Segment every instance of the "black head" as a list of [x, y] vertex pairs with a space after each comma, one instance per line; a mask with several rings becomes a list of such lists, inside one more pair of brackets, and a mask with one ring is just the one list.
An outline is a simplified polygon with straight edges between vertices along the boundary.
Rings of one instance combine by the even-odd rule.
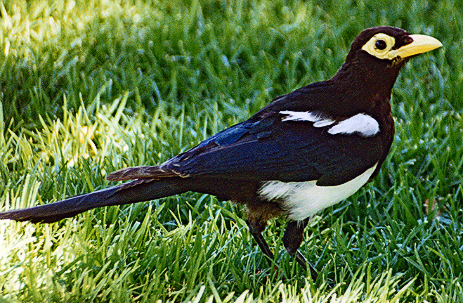
[[438, 40], [429, 36], [421, 35], [413, 35], [402, 29], [391, 27], [374, 27], [362, 31], [355, 39], [351, 45], [350, 51], [346, 59], [346, 62], [360, 59], [368, 54], [373, 58], [384, 61], [384, 63], [395, 64], [399, 63], [413, 56], [430, 51], [443, 45]]
[[413, 35], [401, 29], [393, 27], [374, 27], [362, 31], [354, 40], [345, 62], [337, 74], [333, 79], [337, 79], [339, 83], [348, 82], [350, 87], [357, 86], [356, 90], [359, 90], [358, 84], [372, 92], [378, 92], [383, 91], [383, 93], [389, 95], [400, 70], [408, 59], [413, 56], [430, 51], [442, 46], [438, 40], [429, 36], [421, 35]]
[[337, 115], [349, 115], [361, 112], [375, 111], [378, 105], [389, 103], [391, 92], [400, 70], [410, 57], [430, 51], [443, 45], [434, 38], [422, 35], [413, 35], [401, 29], [393, 27], [374, 27], [362, 31], [353, 41], [345, 62], [334, 77], [327, 82], [336, 87], [343, 95], [339, 102], [331, 100], [332, 109], [327, 110], [335, 111]]

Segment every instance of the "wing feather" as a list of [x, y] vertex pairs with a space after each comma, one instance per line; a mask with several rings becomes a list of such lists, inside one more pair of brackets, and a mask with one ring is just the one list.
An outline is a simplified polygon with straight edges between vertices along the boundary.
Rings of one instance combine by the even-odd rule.
[[356, 135], [335, 135], [329, 134], [324, 127], [314, 127], [311, 122], [288, 121], [282, 121], [281, 114], [275, 113], [257, 121], [249, 120], [234, 126], [215, 135], [192, 149], [169, 160], [159, 167], [166, 172], [171, 170], [186, 176], [201, 176], [264, 181], [271, 180], [277, 180], [286, 182], [318, 180], [319, 185], [338, 185], [356, 177], [372, 166], [378, 163], [382, 147], [380, 139], [371, 138], [366, 139]]

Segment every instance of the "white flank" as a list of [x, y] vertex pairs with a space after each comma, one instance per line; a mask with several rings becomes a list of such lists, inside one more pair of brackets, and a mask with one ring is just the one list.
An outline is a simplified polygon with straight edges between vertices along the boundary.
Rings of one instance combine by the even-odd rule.
[[350, 134], [357, 133], [364, 137], [370, 137], [376, 135], [380, 131], [378, 122], [370, 116], [365, 114], [358, 114], [351, 117], [345, 120], [344, 120], [333, 126], [328, 130], [328, 133], [333, 134]]
[[314, 122], [314, 127], [322, 127], [330, 125], [336, 122], [319, 114], [315, 114], [311, 112], [306, 112], [284, 111], [280, 111], [280, 114], [287, 115], [287, 116], [282, 119], [283, 122], [288, 121], [303, 121]]
[[317, 186], [316, 181], [298, 182], [292, 182], [270, 181], [265, 182], [260, 189], [259, 194], [265, 199], [282, 201], [284, 209], [289, 211], [288, 215], [289, 219], [297, 221], [303, 220], [314, 215], [320, 211], [341, 201], [349, 197], [361, 188], [369, 179], [376, 168], [377, 164], [373, 166], [360, 175], [344, 184], [333, 186]]

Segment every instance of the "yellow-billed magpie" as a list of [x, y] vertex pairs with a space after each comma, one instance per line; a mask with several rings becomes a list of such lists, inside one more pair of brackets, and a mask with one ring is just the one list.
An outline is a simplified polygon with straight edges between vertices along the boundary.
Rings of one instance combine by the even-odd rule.
[[[316, 213], [347, 198], [378, 174], [380, 168], [388, 153], [393, 140], [394, 126], [390, 103], [391, 91], [400, 70], [409, 58], [443, 46], [439, 41], [429, 36], [408, 34], [405, 30], [392, 27], [377, 27], [364, 30], [354, 40], [345, 62], [334, 77], [326, 81], [314, 83], [279, 97], [245, 121], [222, 131], [189, 150], [170, 159], [158, 166], [126, 168], [112, 173], [106, 179], [113, 181], [136, 179], [131, 182], [49, 204], [0, 213], [0, 219], [51, 223], [97, 207], [128, 204], [160, 198], [191, 191], [215, 195], [220, 199], [229, 200], [246, 205], [249, 230], [266, 256], [273, 260], [273, 254], [262, 235], [268, 220], [280, 215], [286, 216], [289, 222], [283, 237], [285, 248], [306, 269], [306, 260], [298, 250], [303, 240], [303, 231], [309, 220]], [[312, 277], [316, 276], [315, 270], [310, 266]]]

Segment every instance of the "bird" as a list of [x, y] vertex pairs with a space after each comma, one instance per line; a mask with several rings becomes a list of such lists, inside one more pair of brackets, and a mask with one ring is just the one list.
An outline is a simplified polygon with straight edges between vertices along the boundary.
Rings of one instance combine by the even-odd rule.
[[158, 199], [191, 191], [215, 196], [220, 200], [230, 200], [246, 207], [246, 223], [253, 238], [267, 258], [274, 262], [274, 255], [262, 234], [269, 220], [279, 216], [285, 217], [287, 224], [282, 240], [286, 251], [316, 280], [317, 272], [300, 251], [305, 227], [315, 214], [350, 197], [377, 175], [389, 152], [394, 136], [394, 124], [390, 101], [392, 90], [401, 69], [410, 58], [443, 46], [439, 40], [427, 35], [411, 34], [402, 29], [389, 26], [381, 26], [364, 29], [354, 40], [343, 64], [332, 78], [304, 86], [282, 96], [278, 96], [248, 119], [221, 131], [188, 150], [179, 154], [156, 166], [141, 166], [124, 168], [109, 174], [106, 179], [110, 181], [130, 181], [93, 192], [72, 197], [56, 202], [23, 209], [11, 210], [0, 213], [0, 218], [37, 223], [52, 223], [98, 207], [128, 204]]

